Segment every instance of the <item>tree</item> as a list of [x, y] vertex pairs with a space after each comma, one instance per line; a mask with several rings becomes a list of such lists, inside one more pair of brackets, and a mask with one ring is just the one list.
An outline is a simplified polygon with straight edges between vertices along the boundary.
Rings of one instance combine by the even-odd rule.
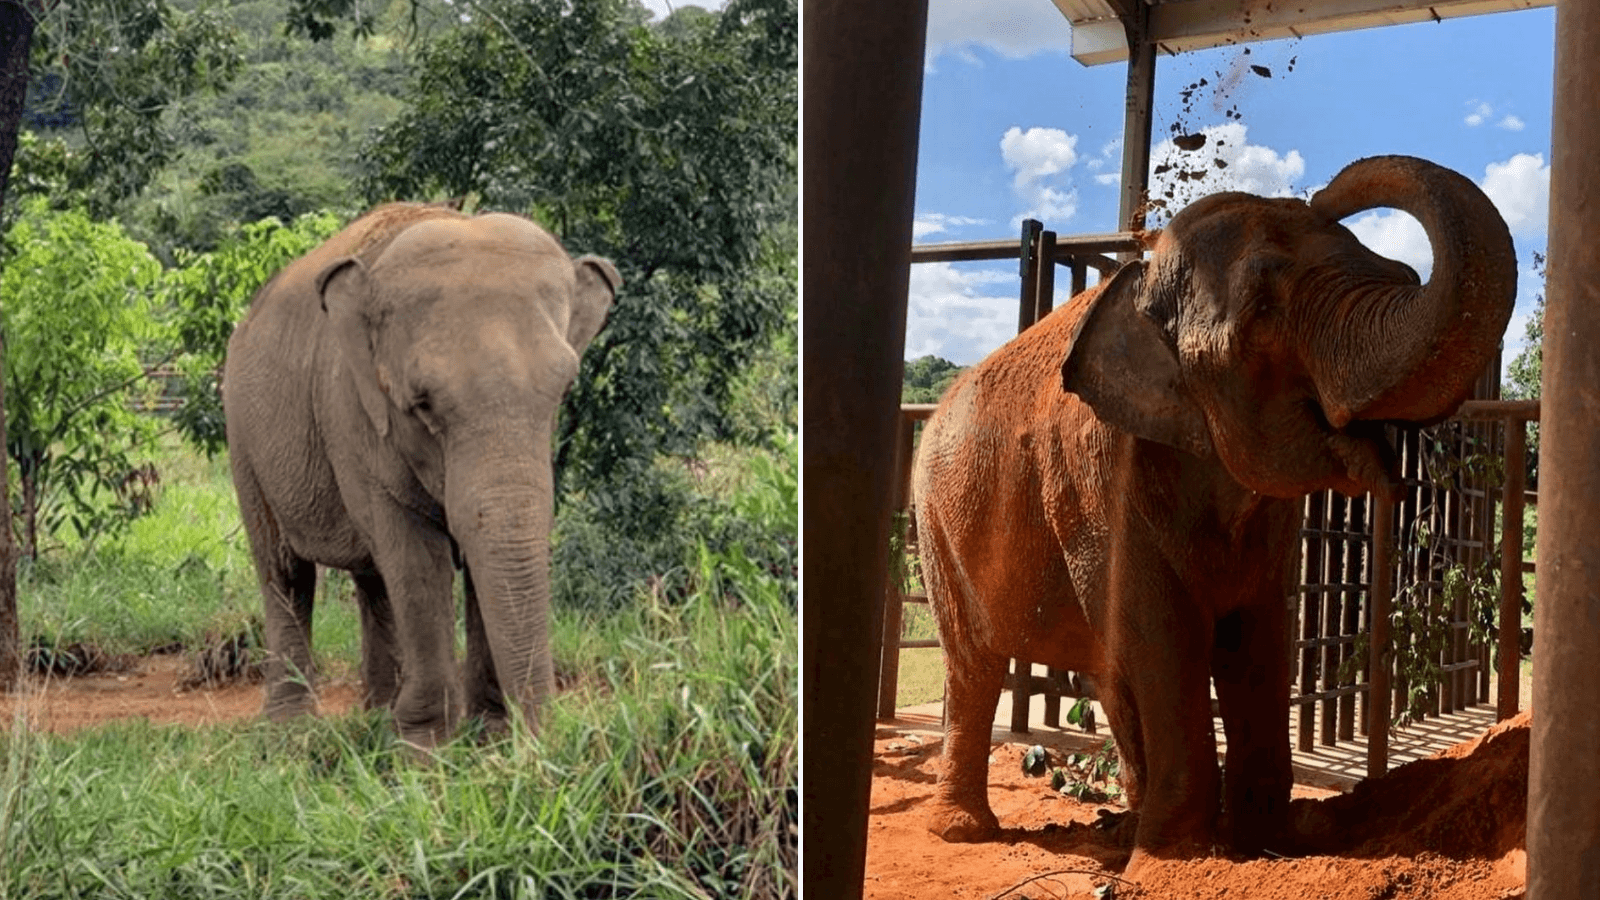
[[[1507, 368], [1502, 389], [1506, 399], [1539, 399], [1541, 395], [1542, 365], [1542, 342], [1544, 331], [1545, 296], [1542, 291], [1535, 299], [1534, 309], [1525, 326], [1523, 347]], [[1528, 426], [1527, 458], [1528, 464], [1527, 485], [1530, 490], [1538, 490], [1539, 422], [1530, 422]], [[1545, 257], [1542, 253], [1534, 252], [1533, 257], [1534, 272], [1543, 277]]]
[[154, 437], [153, 422], [129, 409], [130, 390], [146, 376], [138, 351], [156, 336], [149, 311], [162, 268], [143, 245], [129, 239], [115, 223], [94, 223], [83, 211], [52, 211], [38, 199], [29, 201], [6, 235], [6, 261], [0, 281], [7, 348], [4, 360], [5, 392], [8, 405], [7, 456], [17, 465], [21, 495], [22, 555], [37, 558], [41, 537], [68, 525], [82, 538], [125, 522], [133, 510], [116, 500], [125, 498], [138, 478], [131, 456]]
[[[4, 201], [14, 158], [18, 131], [25, 103], [28, 83], [28, 60], [32, 45], [36, 16], [43, 11], [42, 3], [25, 4], [16, 0], [0, 0], [0, 202]], [[0, 529], [0, 688], [10, 690], [21, 678], [22, 664], [16, 597], [16, 556], [9, 527]], [[5, 456], [0, 456], [0, 508], [10, 509], [9, 474], [6, 470]], [[7, 433], [4, 390], [0, 385], [0, 441], [5, 441]], [[5, 357], [5, 340], [0, 335], [0, 361]]]
[[932, 355], [928, 355], [904, 363], [902, 403], [937, 403], [945, 391], [963, 369], [948, 360]]
[[237, 72], [241, 59], [236, 34], [219, 11], [203, 6], [185, 11], [162, 0], [76, 0], [50, 5], [40, 19], [32, 60], [40, 84], [49, 87], [35, 97], [34, 106], [49, 110], [80, 133], [86, 150], [73, 155], [69, 186], [89, 192], [90, 212], [98, 218], [109, 216], [121, 202], [140, 193], [169, 160], [178, 143], [164, 114], [191, 94], [224, 86]]
[[647, 482], [651, 463], [661, 454], [691, 455], [702, 439], [730, 437], [729, 392], [750, 359], [768, 345], [795, 299], [793, 232], [796, 161], [796, 5], [793, 0], [734, 0], [720, 15], [685, 9], [658, 26], [648, 26], [643, 8], [628, 0], [481, 0], [462, 7], [470, 22], [424, 51], [407, 113], [379, 133], [368, 153], [370, 199], [478, 195], [485, 206], [529, 213], [577, 250], [608, 255], [626, 280], [606, 328], [584, 357], [579, 379], [567, 398], [556, 450], [558, 486], [613, 496], [622, 522], [640, 529], [660, 526], [624, 494]]
[[177, 254], [178, 267], [169, 273], [163, 289], [163, 304], [176, 315], [174, 365], [182, 378], [182, 403], [176, 414], [176, 423], [182, 434], [211, 456], [225, 447], [225, 428], [218, 379], [228, 339], [256, 290], [286, 265], [322, 243], [346, 224], [337, 216], [325, 212], [304, 214], [287, 225], [272, 217], [240, 228], [213, 251], [200, 254], [180, 249]]

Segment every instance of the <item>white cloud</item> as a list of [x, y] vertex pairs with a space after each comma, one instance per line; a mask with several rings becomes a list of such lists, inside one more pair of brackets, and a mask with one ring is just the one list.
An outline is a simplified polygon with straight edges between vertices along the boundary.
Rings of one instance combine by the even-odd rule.
[[965, 365], [974, 363], [1015, 335], [1020, 281], [1014, 263], [1010, 269], [979, 268], [948, 263], [927, 263], [911, 266], [907, 319], [905, 358], [912, 359], [931, 354]]
[[913, 223], [913, 237], [919, 239], [929, 235], [943, 233], [973, 225], [987, 224], [987, 220], [977, 218], [937, 213], [925, 213], [915, 217]]
[[[1550, 169], [1538, 154], [1518, 154], [1503, 162], [1489, 164], [1479, 185], [1505, 220], [1511, 233], [1527, 249], [1530, 244], [1535, 248], [1540, 244], [1547, 229]], [[1421, 224], [1408, 214], [1397, 210], [1371, 211], [1347, 225], [1364, 244], [1379, 254], [1411, 265], [1425, 281], [1431, 272], [1431, 250]], [[1530, 297], [1539, 290], [1531, 270], [1520, 274], [1519, 297]]]
[[1504, 218], [1513, 235], [1533, 237], [1546, 233], [1548, 222], [1550, 167], [1544, 163], [1542, 155], [1521, 153], [1504, 162], [1488, 164], [1481, 186]]
[[1474, 100], [1468, 102], [1470, 111], [1463, 121], [1470, 127], [1478, 127], [1493, 116], [1493, 108], [1487, 103]]
[[1035, 127], [1025, 130], [1014, 126], [1003, 135], [1000, 142], [1001, 155], [1008, 169], [1014, 171], [1013, 188], [1016, 194], [1027, 206], [1027, 210], [1017, 217], [1013, 224], [1024, 218], [1035, 218], [1054, 225], [1072, 217], [1077, 211], [1078, 194], [1066, 172], [1079, 160], [1076, 150], [1078, 138], [1059, 129]]
[[[932, 354], [966, 366], [977, 362], [1015, 336], [1018, 313], [1020, 281], [1015, 261], [983, 263], [926, 263], [911, 266], [904, 358], [909, 360]], [[1063, 275], [1057, 278], [1054, 304], [1057, 308], [1070, 300], [1070, 281]]]
[[929, 0], [927, 38], [927, 58], [931, 60], [946, 52], [953, 52], [966, 62], [977, 64], [978, 60], [967, 48], [974, 45], [988, 48], [1008, 58], [1023, 58], [1041, 51], [1070, 49], [1071, 31], [1067, 20], [1053, 4], [1039, 0], [991, 0], [977, 4], [966, 0]]
[[1352, 222], [1346, 222], [1347, 226], [1363, 244], [1380, 255], [1406, 263], [1416, 270], [1420, 278], [1425, 282], [1431, 273], [1432, 255], [1426, 233], [1419, 221], [1407, 213], [1398, 210], [1371, 211]]
[[1508, 114], [1495, 125], [1499, 128], [1511, 131], [1522, 131], [1525, 127], [1525, 123], [1518, 117], [1514, 115]]
[[1019, 189], [1026, 183], [1033, 182], [1071, 167], [1077, 160], [1076, 148], [1077, 137], [1058, 129], [1037, 127], [1026, 130], [1013, 126], [1003, 136], [1000, 143], [1002, 156], [1008, 167], [1016, 171], [1015, 184]]
[[1281, 154], [1271, 148], [1249, 143], [1247, 125], [1235, 122], [1201, 130], [1206, 142], [1193, 151], [1180, 150], [1172, 139], [1164, 140], [1151, 149], [1151, 198], [1167, 203], [1164, 217], [1169, 217], [1191, 201], [1218, 191], [1242, 191], [1265, 196], [1291, 196], [1297, 181], [1305, 174], [1305, 161], [1297, 149]]

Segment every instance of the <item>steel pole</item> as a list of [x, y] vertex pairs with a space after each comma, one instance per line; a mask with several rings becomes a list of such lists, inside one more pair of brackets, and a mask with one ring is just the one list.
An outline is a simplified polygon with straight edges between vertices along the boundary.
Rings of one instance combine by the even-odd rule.
[[901, 379], [926, 20], [926, 0], [859, 3], [848, 0], [805, 0], [804, 9], [803, 171], [803, 358], [802, 667], [803, 785], [801, 795], [803, 877], [807, 896], [859, 898], [863, 889], [873, 730], [893, 483], [893, 453]]
[[1543, 364], [1540, 497], [1537, 545], [1538, 581], [1527, 838], [1529, 899], [1534, 900], [1600, 896], [1600, 653], [1600, 477], [1600, 356], [1593, 349], [1600, 341], [1600, 259], [1591, 246], [1600, 231], [1600, 181], [1594, 173], [1600, 162], [1600, 120], [1593, 113], [1600, 91], [1600, 4], [1589, 0], [1559, 0], [1556, 14], [1550, 213]]

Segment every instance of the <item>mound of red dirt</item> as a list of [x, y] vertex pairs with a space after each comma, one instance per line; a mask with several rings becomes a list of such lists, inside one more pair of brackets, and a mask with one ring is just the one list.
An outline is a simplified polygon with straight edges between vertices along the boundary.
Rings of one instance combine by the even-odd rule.
[[1025, 746], [1002, 743], [991, 754], [990, 799], [1003, 828], [998, 840], [976, 845], [947, 844], [926, 831], [924, 805], [931, 799], [940, 764], [940, 741], [881, 730], [877, 741], [868, 847], [866, 897], [884, 900], [936, 897], [1009, 898], [1091, 898], [1097, 888], [1111, 883], [1114, 896], [1125, 898], [1251, 898], [1255, 900], [1375, 900], [1502, 900], [1523, 895], [1529, 716], [1526, 712], [1465, 743], [1365, 782], [1346, 795], [1297, 788], [1293, 809], [1308, 855], [1297, 858], [1231, 859], [1224, 856], [1178, 861], [1153, 861], [1141, 871], [1137, 886], [1120, 878], [1130, 852], [1131, 829], [1116, 827], [1123, 817], [1114, 808], [1082, 803], [1051, 790], [1047, 779], [1023, 775], [1020, 762]]

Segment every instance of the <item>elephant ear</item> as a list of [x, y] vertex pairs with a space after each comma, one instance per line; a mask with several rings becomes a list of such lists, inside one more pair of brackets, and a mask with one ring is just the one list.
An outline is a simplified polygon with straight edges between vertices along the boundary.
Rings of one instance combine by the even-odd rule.
[[616, 292], [623, 282], [612, 262], [600, 257], [586, 255], [575, 260], [576, 288], [566, 337], [569, 345], [580, 355], [602, 328]]
[[380, 437], [386, 436], [389, 428], [389, 404], [382, 383], [382, 375], [376, 363], [372, 341], [372, 327], [366, 313], [371, 287], [365, 267], [353, 257], [345, 257], [328, 266], [316, 278], [316, 287], [360, 402]]
[[1099, 419], [1141, 438], [1171, 446], [1204, 458], [1213, 452], [1206, 421], [1183, 385], [1178, 359], [1156, 322], [1139, 305], [1145, 282], [1145, 263], [1136, 260], [1122, 267], [1095, 297], [1074, 331], [1061, 372], [1063, 388], [1088, 404]]

